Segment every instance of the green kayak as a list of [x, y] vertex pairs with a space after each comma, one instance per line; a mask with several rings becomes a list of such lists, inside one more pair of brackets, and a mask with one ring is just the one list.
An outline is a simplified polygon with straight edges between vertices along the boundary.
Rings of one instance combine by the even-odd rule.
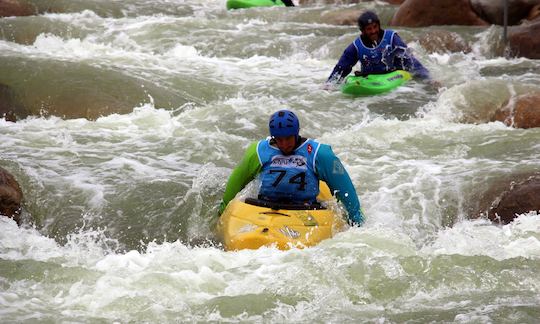
[[228, 0], [226, 4], [227, 5], [227, 9], [234, 9], [247, 8], [258, 7], [281, 6], [285, 6], [285, 4], [280, 0]]
[[402, 70], [398, 70], [385, 74], [375, 74], [364, 76], [348, 76], [341, 87], [342, 93], [358, 96], [363, 96], [374, 95], [391, 91], [411, 79], [411, 76], [409, 72]]

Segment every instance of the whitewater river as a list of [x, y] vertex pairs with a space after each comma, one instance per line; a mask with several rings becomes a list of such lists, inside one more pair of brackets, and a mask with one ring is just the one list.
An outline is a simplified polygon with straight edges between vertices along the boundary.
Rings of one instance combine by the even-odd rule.
[[[395, 28], [443, 87], [438, 90], [414, 80], [391, 94], [357, 99], [320, 89], [342, 52], [358, 33], [356, 27], [328, 25], [321, 17], [336, 10], [335, 5], [226, 11], [224, 0], [40, 1], [59, 12], [30, 17], [0, 19], [0, 82], [11, 87], [20, 105], [32, 115], [15, 123], [0, 120], [0, 165], [16, 177], [24, 192], [24, 224], [20, 228], [11, 220], [0, 218], [0, 318], [2, 323], [150, 323], [207, 322], [392, 323], [411, 322], [536, 323], [540, 317], [540, 215], [528, 213], [507, 226], [496, 226], [478, 216], [483, 194], [502, 177], [509, 178], [540, 171], [540, 129], [515, 129], [489, 120], [492, 113], [513, 95], [525, 93], [540, 85], [540, 61], [521, 58], [506, 59], [500, 55], [502, 27], [444, 27], [462, 36], [472, 47], [471, 53], [428, 53], [416, 40], [431, 28]], [[283, 252], [269, 247], [253, 251], [223, 252], [213, 233], [217, 209], [227, 178], [250, 142], [266, 137], [268, 115], [287, 106], [300, 116], [302, 134], [332, 145], [351, 175], [367, 218], [364, 227], [349, 229], [313, 248]], [[351, 7], [376, 9], [386, 21], [397, 8], [384, 3], [368, 2]]]

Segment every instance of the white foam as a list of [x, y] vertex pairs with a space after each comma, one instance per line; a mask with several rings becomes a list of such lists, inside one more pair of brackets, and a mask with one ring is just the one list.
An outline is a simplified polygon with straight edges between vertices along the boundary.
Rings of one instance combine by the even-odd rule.
[[498, 260], [508, 259], [517, 257], [534, 258], [540, 258], [540, 241], [536, 235], [540, 230], [540, 216], [533, 212], [520, 216], [511, 223], [503, 226], [496, 226], [485, 220], [479, 220], [463, 221], [456, 224], [451, 228], [442, 229], [438, 232], [436, 240], [431, 244], [424, 247], [421, 251], [430, 255], [455, 254], [473, 256], [477, 255], [488, 256]]
[[[417, 80], [390, 94], [363, 98], [352, 98], [320, 89], [345, 46], [358, 34], [350, 28], [313, 23], [326, 7], [266, 10], [225, 11], [225, 1], [176, 0], [171, 3], [194, 9], [193, 17], [158, 14], [150, 16], [103, 18], [90, 11], [68, 14], [49, 14], [39, 18], [81, 29], [82, 38], [42, 33], [31, 46], [0, 41], [1, 55], [43, 60], [79, 62], [106, 69], [113, 69], [188, 93], [208, 84], [209, 95], [171, 110], [159, 109], [151, 98], [128, 113], [107, 115], [96, 120], [33, 117], [12, 123], [0, 120], [0, 159], [21, 176], [29, 209], [43, 221], [40, 230], [17, 227], [12, 220], [0, 220], [0, 257], [10, 268], [29, 263], [62, 271], [44, 273], [37, 279], [23, 271], [3, 280], [5, 290], [0, 293], [1, 314], [13, 322], [37, 318], [57, 318], [60, 322], [89, 317], [104, 321], [193, 322], [219, 321], [322, 322], [394, 321], [419, 311], [450, 310], [457, 321], [492, 319], [481, 313], [494, 311], [483, 299], [463, 298], [489, 292], [499, 299], [512, 289], [518, 300], [530, 301], [529, 291], [539, 285], [533, 269], [528, 269], [539, 256], [539, 216], [521, 215], [515, 223], [499, 227], [483, 221], [471, 221], [466, 204], [478, 183], [497, 175], [538, 169], [536, 130], [513, 130], [500, 123], [465, 124], [460, 121], [477, 105], [465, 92], [476, 87], [487, 89], [487, 102], [509, 88], [509, 79], [533, 84], [537, 77], [535, 60], [488, 58], [489, 39], [481, 40], [472, 54], [418, 54], [447, 88], [436, 95]], [[332, 145], [351, 175], [367, 217], [364, 227], [352, 228], [312, 248], [282, 252], [272, 248], [227, 253], [216, 247], [190, 247], [180, 242], [149, 243], [137, 250], [119, 250], [129, 243], [117, 241], [160, 238], [161, 232], [143, 223], [142, 237], [130, 237], [133, 227], [118, 223], [117, 218], [177, 225], [182, 237], [211, 235], [210, 224], [227, 178], [249, 143], [267, 136], [268, 115], [286, 106], [301, 116], [302, 134]], [[444, 263], [464, 276], [438, 272], [430, 266], [446, 257], [488, 257], [507, 266], [512, 258], [520, 258], [522, 278], [503, 282], [496, 268]], [[165, 183], [163, 191], [150, 193], [174, 204], [155, 211], [145, 210], [147, 201], [130, 203], [131, 216], [123, 208], [126, 195], [138, 195], [140, 187]], [[483, 77], [482, 69], [500, 66], [511, 69], [530, 68], [525, 75]], [[84, 223], [75, 233], [61, 233], [66, 221]], [[57, 203], [73, 208], [68, 215], [56, 216]], [[258, 303], [243, 313], [237, 306], [244, 301]], [[293, 21], [275, 23], [278, 10], [289, 10], [277, 20], [291, 17]], [[463, 287], [484, 276], [488, 279], [479, 287]], [[407, 115], [387, 111], [401, 106], [412, 111]], [[61, 244], [43, 235], [59, 232]], [[88, 228], [98, 220], [111, 228]], [[258, 34], [269, 27], [274, 34]], [[143, 218], [150, 212], [156, 219]]]
[[180, 59], [186, 59], [195, 58], [199, 56], [198, 52], [193, 46], [189, 46], [178, 44], [171, 50], [167, 53], [164, 55], [168, 56], [170, 55], [171, 56]]

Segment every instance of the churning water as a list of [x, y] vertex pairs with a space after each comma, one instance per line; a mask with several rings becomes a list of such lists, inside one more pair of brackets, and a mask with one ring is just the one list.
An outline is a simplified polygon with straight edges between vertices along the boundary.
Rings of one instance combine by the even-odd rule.
[[[520, 58], [506, 59], [496, 55], [501, 28], [449, 27], [473, 45], [471, 53], [428, 54], [415, 39], [432, 28], [395, 28], [443, 87], [437, 91], [420, 82], [411, 82], [390, 94], [364, 98], [353, 98], [320, 89], [341, 53], [357, 34], [355, 27], [327, 25], [321, 17], [337, 9], [335, 5], [226, 11], [224, 0], [48, 1], [41, 5], [63, 10], [36, 16], [0, 19], [0, 83], [9, 85], [31, 116], [15, 123], [0, 120], [0, 165], [16, 176], [25, 194], [24, 224], [20, 229], [12, 220], [0, 219], [0, 317], [3, 323], [68, 322], [304, 322], [418, 322], [536, 323], [540, 315], [540, 215], [530, 213], [505, 226], [494, 226], [471, 211], [479, 197], [500, 175], [530, 173], [540, 170], [540, 129], [512, 129], [488, 118], [508, 97], [539, 88], [540, 61]], [[268, 115], [284, 106], [296, 111], [301, 120], [302, 134], [329, 144], [345, 164], [358, 191], [368, 221], [362, 228], [351, 228], [311, 249], [284, 251], [266, 247], [255, 251], [224, 252], [215, 242], [213, 228], [225, 181], [250, 142], [266, 137]], [[396, 8], [377, 1], [354, 6], [373, 9], [388, 17]]]

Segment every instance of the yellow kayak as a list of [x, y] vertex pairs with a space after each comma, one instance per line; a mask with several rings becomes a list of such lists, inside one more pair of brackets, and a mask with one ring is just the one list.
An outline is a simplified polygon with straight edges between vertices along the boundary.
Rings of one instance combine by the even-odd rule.
[[[319, 203], [308, 207], [288, 205], [276, 206], [269, 202], [246, 198], [246, 202], [236, 198], [230, 202], [218, 221], [217, 229], [226, 250], [257, 249], [262, 246], [275, 246], [283, 251], [292, 247], [302, 248], [315, 245], [325, 239], [332, 237], [335, 233], [343, 230], [346, 224], [342, 217], [329, 209], [324, 209]], [[330, 200], [332, 196], [326, 184], [321, 181], [318, 201]]]

